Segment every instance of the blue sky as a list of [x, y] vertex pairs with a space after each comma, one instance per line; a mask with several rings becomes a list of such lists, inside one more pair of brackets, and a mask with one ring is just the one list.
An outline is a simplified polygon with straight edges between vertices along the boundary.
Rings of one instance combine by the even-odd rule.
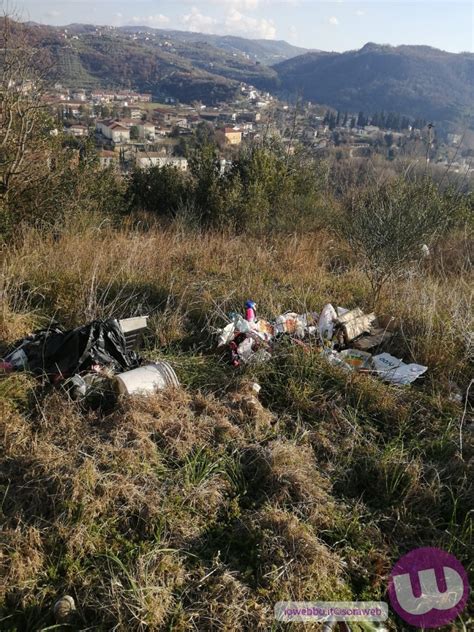
[[393, 44], [425, 44], [453, 52], [468, 51], [474, 52], [474, 0], [417, 0], [409, 2], [394, 0], [375, 0], [369, 1], [345, 0], [164, 0], [16, 0], [14, 5], [24, 18], [49, 24], [62, 25], [74, 22], [115, 25], [140, 24], [161, 28], [169, 28], [221, 34], [232, 34], [255, 38], [284, 39], [296, 45], [312, 48], [341, 51], [359, 48], [369, 41]]

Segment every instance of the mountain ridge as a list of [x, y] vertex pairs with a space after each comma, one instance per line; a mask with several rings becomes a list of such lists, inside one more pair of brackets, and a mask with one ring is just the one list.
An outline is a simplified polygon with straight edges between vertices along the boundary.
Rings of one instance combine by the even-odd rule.
[[425, 46], [402, 45], [398, 46], [380, 45], [370, 42], [359, 50], [336, 53], [310, 52], [279, 63], [273, 66], [279, 77], [282, 93], [293, 96], [298, 94], [309, 100], [326, 104], [339, 109], [353, 111], [362, 110], [369, 112], [393, 110], [409, 116], [421, 116], [447, 122], [474, 113], [472, 106], [474, 99], [474, 53], [452, 53]]
[[[474, 53], [450, 53], [425, 45], [406, 45], [394, 46], [369, 42], [357, 50], [339, 52], [299, 49], [283, 41], [255, 40], [232, 36], [221, 36], [140, 26], [111, 27], [79, 24], [63, 27], [29, 25], [38, 45], [47, 47], [59, 66], [58, 79], [70, 87], [88, 87], [92, 86], [133, 88], [154, 93], [157, 98], [172, 96], [184, 102], [199, 100], [208, 105], [237, 98], [241, 82], [247, 83], [285, 99], [293, 100], [298, 97], [345, 111], [373, 113], [380, 111], [395, 111], [414, 118], [420, 117], [439, 122], [455, 122], [474, 115]], [[292, 55], [285, 59], [271, 64], [261, 61], [275, 56]]]

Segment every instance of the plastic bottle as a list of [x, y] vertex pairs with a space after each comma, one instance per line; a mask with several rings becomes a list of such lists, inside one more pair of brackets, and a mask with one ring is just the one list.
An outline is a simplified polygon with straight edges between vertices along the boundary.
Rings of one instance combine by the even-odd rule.
[[255, 322], [256, 318], [256, 303], [251, 300], [247, 300], [245, 306], [246, 308], [245, 317], [248, 322]]

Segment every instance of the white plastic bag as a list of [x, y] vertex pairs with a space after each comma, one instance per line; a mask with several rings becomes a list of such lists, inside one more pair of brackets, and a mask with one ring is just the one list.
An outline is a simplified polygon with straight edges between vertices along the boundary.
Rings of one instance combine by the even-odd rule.
[[391, 355], [387, 353], [383, 353], [372, 357], [372, 361], [375, 369], [381, 378], [393, 384], [402, 385], [410, 384], [427, 371], [428, 367], [416, 364], [407, 364]]
[[322, 340], [331, 340], [333, 336], [334, 330], [335, 325], [338, 317], [336, 312], [334, 308], [330, 303], [324, 306], [321, 312], [318, 323], [318, 329]]

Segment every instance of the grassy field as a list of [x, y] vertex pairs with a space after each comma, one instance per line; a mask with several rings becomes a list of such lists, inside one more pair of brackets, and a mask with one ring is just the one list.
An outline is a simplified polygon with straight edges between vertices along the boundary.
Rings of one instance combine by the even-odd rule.
[[[325, 303], [369, 309], [371, 288], [345, 244], [326, 233], [262, 238], [191, 232], [183, 226], [142, 231], [131, 226], [120, 229], [86, 224], [47, 236], [33, 229], [25, 230], [3, 254], [0, 318], [0, 343], [2, 347], [54, 319], [69, 327], [98, 318], [149, 313], [151, 325], [144, 355], [170, 361], [184, 387], [144, 399], [124, 400], [107, 413], [84, 409], [57, 390], [37, 385], [26, 373], [0, 378], [0, 398], [3, 451], [0, 479], [4, 556], [2, 563], [0, 628], [7, 630], [54, 629], [52, 606], [58, 597], [70, 593], [77, 603], [77, 615], [65, 629], [142, 630], [284, 630], [273, 621], [273, 606], [277, 600], [386, 599], [387, 578], [396, 559], [417, 546], [438, 546], [454, 553], [472, 572], [473, 427], [465, 394], [472, 376], [473, 343], [471, 245], [465, 234], [452, 235], [432, 256], [386, 287], [377, 312], [397, 316], [402, 325], [390, 348], [395, 355], [430, 366], [425, 378], [409, 388], [397, 389], [367, 376], [346, 373], [325, 363], [316, 352], [282, 346], [268, 364], [238, 370], [230, 368], [215, 351], [214, 328], [223, 325], [226, 312], [241, 311], [247, 297], [257, 301], [260, 315], [273, 317], [288, 309], [320, 311]], [[255, 379], [262, 385], [259, 405], [249, 404], [248, 384]], [[468, 629], [468, 613], [462, 614], [451, 629]], [[404, 630], [404, 623], [391, 614], [388, 630]]]

